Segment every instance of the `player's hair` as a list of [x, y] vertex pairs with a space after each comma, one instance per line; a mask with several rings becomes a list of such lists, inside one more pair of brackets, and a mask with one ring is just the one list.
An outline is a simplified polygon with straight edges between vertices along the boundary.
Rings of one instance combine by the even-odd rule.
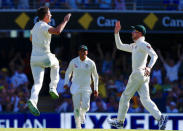
[[49, 8], [46, 6], [42, 6], [44, 7], [40, 7], [37, 11], [37, 15], [39, 18], [39, 20], [43, 20], [45, 16], [48, 12]]

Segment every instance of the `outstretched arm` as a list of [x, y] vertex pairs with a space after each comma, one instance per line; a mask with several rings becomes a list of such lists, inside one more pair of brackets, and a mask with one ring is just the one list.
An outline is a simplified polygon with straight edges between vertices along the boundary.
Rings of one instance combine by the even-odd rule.
[[94, 83], [94, 96], [98, 96], [98, 75], [95, 63], [93, 63], [92, 72], [92, 76]]
[[56, 27], [57, 28], [52, 27], [48, 29], [48, 32], [51, 34], [59, 35], [63, 30], [70, 19], [71, 15], [71, 13], [69, 13], [64, 17], [64, 21]]
[[115, 37], [115, 42], [118, 49], [121, 50], [129, 52], [132, 52], [133, 47], [132, 46], [132, 45], [127, 44], [123, 44], [120, 38], [119, 33], [119, 32], [121, 29], [120, 21], [117, 21], [115, 27], [114, 33]]
[[73, 62], [71, 61], [66, 71], [65, 75], [64, 88], [67, 89], [68, 88], [69, 80], [73, 71]]

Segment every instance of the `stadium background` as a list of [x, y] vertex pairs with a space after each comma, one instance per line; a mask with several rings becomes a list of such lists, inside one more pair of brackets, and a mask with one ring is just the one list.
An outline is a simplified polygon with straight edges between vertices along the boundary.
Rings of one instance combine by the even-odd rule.
[[[97, 98], [91, 97], [91, 107], [87, 116], [85, 128], [110, 128], [106, 121], [107, 117], [115, 117], [118, 109], [118, 104], [120, 96], [125, 88], [131, 69], [131, 54], [116, 50], [113, 34], [114, 25], [116, 20], [120, 20], [122, 25], [121, 37], [124, 42], [128, 43], [132, 42], [130, 31], [130, 25], [142, 24], [146, 27], [147, 31], [146, 39], [156, 51], [160, 50], [165, 60], [172, 68], [167, 69], [159, 58], [151, 74], [150, 91], [152, 99], [163, 113], [167, 113], [170, 118], [168, 125], [168, 129], [183, 130], [183, 97], [183, 66], [181, 59], [183, 52], [182, 43], [183, 45], [183, 18], [182, 14], [183, 4], [183, 0], [0, 0], [0, 41], [1, 45], [0, 50], [0, 128], [30, 127], [57, 128], [74, 128], [73, 110], [71, 96], [69, 90], [63, 90], [63, 77], [69, 62], [72, 58], [77, 56], [77, 47], [81, 44], [86, 44], [89, 49], [89, 57], [96, 62], [98, 72], [100, 76], [99, 89], [100, 96]], [[29, 40], [30, 30], [37, 20], [35, 15], [36, 9], [44, 4], [51, 8], [52, 16], [52, 20], [51, 25], [55, 26], [62, 21], [65, 14], [71, 12], [72, 16], [70, 21], [61, 35], [52, 37], [51, 47], [51, 51], [55, 53], [60, 62], [60, 81], [58, 85], [58, 89], [60, 96], [60, 100], [52, 100], [48, 94], [49, 86], [49, 69], [46, 69], [43, 87], [40, 93], [40, 97], [38, 107], [42, 113], [40, 117], [33, 117], [28, 111], [26, 102], [29, 97], [31, 87], [33, 83], [29, 62], [31, 51], [31, 43]], [[127, 124], [125, 128], [130, 129], [158, 129], [157, 124], [154, 120], [142, 106], [137, 94], [131, 99], [131, 104], [127, 118]], [[166, 73], [172, 70], [171, 75]], [[180, 62], [180, 66], [176, 63]], [[178, 75], [176, 78], [176, 72]]]

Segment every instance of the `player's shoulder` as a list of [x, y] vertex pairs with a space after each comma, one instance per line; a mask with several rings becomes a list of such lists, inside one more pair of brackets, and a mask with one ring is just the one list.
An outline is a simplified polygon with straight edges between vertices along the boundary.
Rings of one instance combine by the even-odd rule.
[[142, 46], [151, 46], [150, 43], [149, 43], [146, 41], [141, 41], [140, 44]]
[[130, 43], [131, 48], [132, 47], [135, 47], [136, 44], [134, 43]]
[[91, 64], [95, 65], [95, 64], [94, 60], [93, 60], [88, 57], [87, 58], [87, 62]]
[[72, 61], [69, 62], [73, 62], [71, 63], [78, 61], [78, 57], [76, 57], [70, 60]]

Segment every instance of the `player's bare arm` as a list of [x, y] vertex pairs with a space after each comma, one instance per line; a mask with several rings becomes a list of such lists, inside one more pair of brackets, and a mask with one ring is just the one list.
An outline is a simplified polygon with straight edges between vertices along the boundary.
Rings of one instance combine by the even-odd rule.
[[63, 30], [70, 19], [71, 15], [71, 13], [69, 13], [64, 17], [64, 21], [55, 28], [53, 27], [48, 30], [49, 33], [52, 34], [59, 35]]

